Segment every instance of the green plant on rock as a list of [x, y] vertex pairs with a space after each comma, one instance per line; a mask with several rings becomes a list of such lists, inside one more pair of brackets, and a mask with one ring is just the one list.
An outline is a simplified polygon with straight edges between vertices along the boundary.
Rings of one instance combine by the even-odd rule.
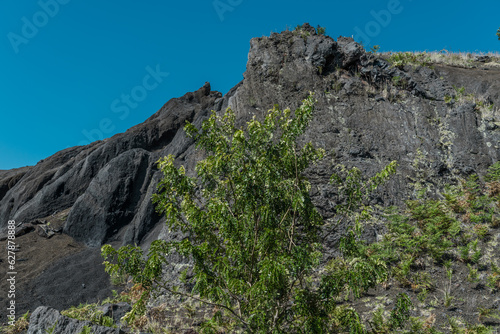
[[482, 256], [481, 251], [478, 247], [478, 239], [476, 239], [472, 241], [463, 246], [459, 247], [460, 257], [461, 260], [466, 263], [478, 263], [481, 257]]
[[[154, 292], [167, 293], [200, 301], [216, 310], [211, 319], [202, 324], [201, 332], [212, 333], [229, 323], [230, 328], [250, 333], [330, 333], [342, 331], [353, 333], [367, 333], [358, 314], [350, 307], [337, 305], [337, 298], [348, 289], [355, 297], [385, 277], [385, 263], [365, 252], [367, 247], [358, 241], [362, 221], [370, 210], [360, 202], [395, 171], [394, 162], [366, 182], [358, 169], [343, 169], [331, 179], [337, 186], [342, 197], [337, 212], [341, 219], [352, 217], [355, 222], [342, 239], [341, 245], [342, 257], [334, 260], [323, 271], [318, 269], [322, 258], [321, 229], [325, 227], [323, 219], [314, 206], [309, 195], [311, 185], [304, 175], [304, 171], [323, 157], [324, 152], [308, 143], [299, 148], [297, 138], [303, 134], [312, 116], [314, 101], [312, 95], [293, 113], [288, 109], [282, 111], [276, 105], [261, 122], [254, 118], [243, 128], [235, 127], [235, 114], [229, 108], [222, 117], [214, 112], [202, 125], [201, 131], [188, 122], [185, 131], [207, 154], [207, 158], [197, 163], [195, 170], [197, 177], [187, 177], [183, 166], [176, 167], [172, 155], [160, 160], [159, 167], [164, 176], [159, 185], [159, 192], [153, 198], [159, 212], [165, 214], [166, 222], [170, 230], [183, 232], [184, 238], [168, 242], [160, 240], [153, 242], [146, 258], [139, 247], [128, 246], [115, 250], [107, 244], [102, 248], [107, 272], [129, 274], [145, 290], [127, 318], [144, 313], [147, 300]], [[168, 254], [175, 253], [192, 260], [192, 277], [184, 276], [179, 285], [162, 279], [162, 268], [168, 264]], [[408, 317], [409, 298], [402, 294], [398, 299], [390, 321], [394, 328], [403, 326]]]
[[482, 324], [473, 324], [466, 321], [460, 318], [451, 317], [447, 319], [450, 326], [450, 333], [455, 334], [495, 334], [496, 330], [492, 327], [489, 327]]
[[79, 333], [82, 334], [92, 334], [92, 328], [88, 326], [84, 326], [81, 332]]
[[316, 29], [317, 34], [320, 35], [325, 35], [326, 31], [326, 28], [324, 27], [322, 27], [318, 25]]
[[[488, 172], [485, 178], [486, 184], [487, 194], [490, 199], [492, 204], [495, 203], [497, 209], [500, 209], [500, 161], [498, 161], [488, 168]], [[497, 216], [492, 218], [497, 220], [492, 222], [493, 225], [497, 225], [500, 224], [500, 220]]]
[[451, 283], [453, 271], [451, 267], [451, 263], [449, 261], [447, 265], [445, 265], [446, 269], [446, 274], [448, 278], [448, 280], [445, 284], [442, 290], [440, 290], [443, 294], [443, 305], [446, 307], [450, 307], [454, 298], [451, 294], [451, 291], [452, 283]]
[[29, 326], [29, 322], [30, 314], [31, 313], [27, 312], [26, 313], [17, 319], [13, 325], [9, 325], [3, 326], [0, 327], [0, 333], [9, 334], [16, 334], [25, 333]]
[[54, 325], [45, 330], [45, 333], [48, 334], [53, 334], [53, 332], [54, 332], [57, 325], [57, 321], [53, 324]]
[[379, 45], [375, 45], [372, 47], [370, 47], [370, 49], [369, 53], [375, 54], [376, 53], [380, 50], [380, 46]]
[[460, 87], [453, 85], [455, 92], [454, 96], [446, 95], [445, 94], [444, 99], [445, 103], [451, 105], [455, 103], [463, 104], [465, 102], [471, 102], [475, 103], [475, 110], [481, 113], [486, 112], [493, 110], [494, 105], [487, 100], [479, 98], [472, 93], [466, 94], [465, 91], [465, 87]]
[[488, 171], [486, 176], [485, 177], [485, 181], [490, 182], [500, 182], [500, 161], [497, 161], [488, 168]]
[[496, 291], [500, 289], [500, 268], [495, 262], [491, 262], [491, 274], [488, 275], [487, 279], [488, 283], [487, 284], [492, 290]]
[[472, 265], [468, 263], [467, 266], [469, 270], [468, 277], [467, 275], [467, 280], [472, 283], [475, 283], [479, 281], [479, 278], [478, 269], [473, 267]]
[[500, 319], [500, 315], [499, 311], [495, 309], [479, 307], [478, 310], [478, 320], [479, 322], [483, 321], [488, 318], [491, 319]]
[[81, 304], [77, 307], [73, 306], [69, 309], [61, 311], [61, 315], [67, 316], [67, 317], [83, 321], [89, 321], [93, 323], [101, 326], [112, 327], [116, 327], [112, 318], [107, 316], [104, 316], [103, 312], [99, 310], [97, 304]]
[[297, 35], [298, 35], [303, 38], [303, 39], [305, 42], [310, 35], [311, 35], [309, 31], [305, 30], [302, 25], [297, 25], [294, 31], [294, 34]]
[[396, 52], [389, 56], [388, 60], [392, 65], [394, 67], [402, 68], [406, 65], [430, 67], [431, 63], [431, 58], [425, 53], [400, 52]]
[[407, 89], [406, 88], [408, 84], [407, 80], [404, 78], [399, 77], [401, 76], [395, 76], [391, 78], [393, 84], [397, 87], [399, 87], [403, 89]]
[[409, 318], [409, 314], [412, 304], [408, 296], [404, 294], [400, 294], [397, 300], [396, 305], [390, 313], [388, 318], [384, 317], [384, 308], [378, 308], [373, 314], [371, 321], [368, 322], [371, 328], [371, 332], [379, 334], [386, 333], [394, 333], [397, 329], [401, 329], [404, 323], [406, 323]]

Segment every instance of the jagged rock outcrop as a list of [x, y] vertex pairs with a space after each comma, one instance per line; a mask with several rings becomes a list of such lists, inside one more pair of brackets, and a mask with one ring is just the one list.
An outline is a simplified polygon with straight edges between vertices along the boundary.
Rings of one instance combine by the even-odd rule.
[[[403, 68], [393, 67], [381, 57], [365, 52], [362, 47], [350, 38], [340, 37], [336, 40], [316, 33], [310, 26], [304, 25], [302, 30], [285, 32], [252, 40], [244, 79], [224, 96], [211, 90], [209, 83], [192, 93], [171, 100], [145, 122], [111, 138], [80, 147], [69, 148], [39, 162], [36, 166], [0, 173], [0, 223], [12, 219], [24, 223], [65, 210], [69, 211], [63, 231], [74, 239], [94, 248], [108, 241], [117, 245], [136, 243], [144, 247], [160, 235], [165, 238], [169, 236], [150, 199], [161, 176], [154, 163], [161, 157], [170, 154], [192, 174], [195, 164], [202, 156], [182, 131], [186, 120], [199, 126], [212, 109], [219, 112], [228, 107], [234, 108], [240, 125], [254, 115], [259, 117], [275, 104], [293, 109], [312, 91], [318, 101], [314, 117], [303, 139], [327, 150], [327, 158], [307, 173], [313, 184], [313, 199], [326, 220], [333, 215], [335, 189], [328, 182], [334, 163], [358, 167], [371, 175], [394, 159], [399, 162], [398, 174], [373, 198], [374, 204], [399, 204], [414, 192], [413, 182], [421, 182], [435, 190], [447, 182], [453, 182], [472, 173], [484, 174], [486, 168], [500, 158], [500, 116], [497, 108], [483, 113], [472, 101], [445, 103], [445, 96], [456, 95], [453, 85], [465, 88], [500, 106], [499, 69], [462, 69], [437, 64], [434, 68], [407, 65]], [[37, 296], [44, 295], [42, 276], [51, 275], [46, 272], [37, 279]], [[49, 302], [55, 307], [66, 307], [65, 301], [58, 297]], [[76, 272], [62, 288], [68, 290], [75, 281]], [[93, 296], [84, 290], [78, 297], [83, 301]], [[326, 243], [332, 248], [337, 239], [333, 237]], [[57, 263], [58, 273], [64, 273], [64, 265]], [[42, 299], [35, 299], [31, 305], [37, 305]], [[108, 287], [110, 283], [102, 282], [101, 287]], [[93, 256], [99, 256], [96, 248]]]
[[81, 321], [63, 316], [55, 309], [43, 306], [39, 306], [31, 315], [29, 328], [27, 334], [44, 334], [48, 333], [71, 334], [82, 333], [82, 332], [86, 326], [92, 334], [121, 334], [125, 332], [117, 328], [113, 328], [95, 325], [87, 321]]
[[[177, 132], [182, 129], [186, 120], [192, 121], [213, 107], [215, 99], [220, 98], [220, 93], [210, 91], [210, 85], [207, 84], [198, 91], [170, 101], [154, 115], [143, 123], [111, 138], [85, 146], [66, 149], [40, 162], [29, 170], [5, 195], [0, 204], [0, 216], [3, 222], [12, 219], [19, 221], [29, 221], [33, 219], [50, 215], [57, 211], [71, 208], [65, 230], [70, 235], [95, 247], [106, 239], [106, 232], [95, 240], [87, 240], [90, 231], [85, 229], [96, 223], [95, 219], [99, 219], [103, 224], [116, 227], [122, 227], [131, 223], [137, 212], [149, 207], [150, 199], [142, 196], [148, 188], [154, 173], [155, 162], [162, 155], [171, 153], [178, 154], [183, 148], [176, 136]], [[143, 227], [134, 225], [136, 232], [132, 233], [127, 241], [139, 243], [150, 226]], [[102, 182], [109, 182], [111, 175], [118, 184], [121, 177], [130, 178], [127, 186], [119, 185], [106, 185], [109, 189], [100, 188]], [[107, 203], [99, 203], [101, 207], [82, 215], [80, 211], [93, 206], [93, 201], [103, 199], [109, 195], [113, 198], [107, 199]], [[122, 197], [124, 203], [116, 203], [117, 196]], [[102, 214], [97, 218], [95, 210], [100, 210]], [[132, 155], [140, 157], [137, 162]], [[148, 214], [153, 217], [153, 210]], [[148, 223], [156, 223], [154, 219]], [[4, 231], [6, 226], [0, 226]], [[112, 191], [117, 192], [114, 197]]]
[[[37, 276], [29, 281], [17, 281], [19, 312], [24, 312], [40, 305], [47, 305], [62, 309], [86, 301], [94, 301], [105, 298], [104, 291], [109, 295], [111, 288], [108, 275], [104, 272], [100, 255], [100, 245], [105, 242], [117, 244], [139, 244], [146, 246], [156, 238], [161, 229], [160, 217], [156, 214], [151, 199], [161, 175], [156, 168], [156, 161], [164, 155], [171, 154], [179, 156], [193, 143], [184, 134], [182, 130], [186, 120], [200, 123], [199, 119], [208, 114], [221, 94], [210, 90], [208, 82], [197, 91], [169, 101], [156, 113], [143, 123], [111, 138], [85, 146], [66, 149], [39, 162], [36, 166], [0, 173], [0, 186], [6, 184], [8, 189], [0, 202], [0, 237], [5, 234], [8, 220], [14, 219], [20, 230], [27, 223], [40, 218], [53, 226], [61, 224], [63, 232], [89, 248], [53, 262], [50, 255], [43, 252], [55, 252], [68, 253], [77, 246], [69, 242], [64, 249], [39, 249], [37, 257], [23, 258], [23, 250], [35, 247], [41, 247], [42, 243], [20, 238], [15, 239], [21, 248], [18, 257], [22, 262], [23, 277]], [[6, 302], [6, 296], [0, 296], [0, 305]], [[3, 265], [0, 269], [2, 275], [7, 269]], [[44, 269], [40, 269], [39, 262], [44, 262]], [[6, 321], [0, 313], [0, 322]], [[56, 221], [62, 212], [66, 214]], [[50, 240], [60, 237], [56, 234]]]

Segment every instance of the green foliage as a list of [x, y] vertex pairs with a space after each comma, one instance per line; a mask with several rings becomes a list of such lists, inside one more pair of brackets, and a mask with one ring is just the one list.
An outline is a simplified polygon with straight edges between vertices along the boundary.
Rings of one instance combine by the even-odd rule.
[[[370, 216], [370, 208], [364, 204], [373, 191], [395, 172], [396, 165], [394, 161], [373, 177], [365, 179], [357, 168], [348, 169], [340, 165], [330, 181], [338, 188], [339, 202], [336, 209], [339, 221], [354, 222], [340, 242], [342, 256], [329, 263], [324, 272], [318, 270], [322, 254], [320, 234], [324, 222], [311, 200], [309, 193], [311, 186], [303, 171], [323, 157], [323, 150], [314, 148], [310, 142], [299, 148], [296, 139], [303, 134], [312, 116], [314, 100], [311, 95], [293, 115], [289, 109], [282, 111], [275, 105], [262, 122], [254, 119], [247, 123], [246, 128], [236, 128], [234, 114], [229, 108], [222, 117], [214, 112], [199, 130], [189, 123], [185, 127], [188, 136], [195, 139], [197, 146], [207, 152], [207, 158], [199, 162], [195, 169], [197, 177], [187, 177], [183, 166], [175, 167], [172, 155], [160, 160], [159, 168], [165, 176], [159, 184], [159, 192], [153, 198], [159, 212], [165, 215], [167, 225], [171, 231], [181, 231], [187, 238], [168, 242], [158, 240], [152, 244], [146, 258], [138, 247], [126, 246], [116, 250], [107, 244], [103, 249], [107, 272], [131, 275], [134, 282], [139, 283], [144, 291], [128, 316], [128, 320], [145, 312], [145, 303], [155, 290], [195, 299], [218, 309], [214, 316], [202, 325], [202, 331], [209, 333], [231, 320], [232, 326], [250, 333], [328, 333], [348, 330], [352, 333], [366, 333], [358, 314], [351, 308], [338, 306], [335, 299], [347, 290], [355, 297], [387, 277], [386, 265], [380, 258], [367, 253], [367, 246], [359, 240], [363, 221]], [[168, 263], [166, 255], [176, 253], [193, 260], [192, 277], [184, 277], [180, 285], [162, 281], [162, 267]], [[392, 327], [400, 327], [407, 318], [409, 299], [401, 295], [390, 319]]]
[[401, 333], [410, 334], [441, 334], [443, 333], [439, 331], [433, 326], [431, 326], [426, 320], [425, 322], [420, 319], [416, 317], [410, 317], [409, 320], [409, 330], [406, 330]]
[[419, 66], [423, 66], [430, 67], [431, 63], [430, 57], [425, 53], [421, 53], [417, 54], [410, 52], [398, 52], [393, 54], [387, 59], [392, 65], [394, 67], [402, 68], [406, 65]]
[[[495, 213], [495, 207], [492, 203], [493, 199], [486, 194], [476, 175], [472, 175], [459, 186], [455, 187], [448, 186], [443, 193], [444, 200], [429, 199], [424, 196], [416, 200], [407, 201], [407, 209], [405, 213], [400, 213], [398, 209], [389, 208], [386, 215], [388, 222], [388, 232], [381, 241], [369, 246], [370, 251], [392, 267], [391, 273], [403, 286], [411, 286], [415, 291], [431, 288], [432, 282], [425, 282], [419, 274], [414, 272], [418, 262], [422, 262], [428, 254], [438, 263], [443, 261], [445, 255], [453, 257], [456, 252], [462, 261], [469, 264], [478, 263], [482, 256], [478, 241], [485, 239], [489, 232]], [[474, 271], [470, 268], [471, 280], [475, 279]], [[494, 175], [496, 170], [494, 165], [489, 174]]]
[[29, 311], [17, 319], [15, 323], [11, 325], [0, 326], [0, 333], [9, 334], [16, 334], [25, 333], [29, 326], [29, 321], [30, 315]]
[[453, 85], [454, 90], [456, 92], [454, 96], [446, 95], [444, 96], [444, 100], [446, 104], [462, 103], [467, 101], [472, 102], [476, 104], [475, 109], [476, 111], [481, 112], [487, 110], [493, 110], [493, 103], [491, 103], [482, 99], [477, 98], [473, 93], [465, 94], [465, 87], [460, 87]]
[[450, 104], [455, 103], [453, 102], [470, 101], [474, 101], [476, 97], [472, 94], [465, 94], [465, 87], [460, 87], [453, 85], [453, 87], [455, 91], [455, 95], [453, 96], [446, 95], [445, 98], [445, 103]]
[[131, 303], [132, 301], [129, 294], [122, 292], [120, 295], [116, 290], [112, 290], [113, 297], [108, 297], [101, 302], [101, 305], [109, 304], [118, 303], [122, 302]]
[[372, 47], [370, 47], [370, 49], [369, 53], [373, 53], [374, 54], [378, 52], [380, 48], [380, 46], [379, 45], [375, 45]]
[[494, 333], [493, 329], [487, 327], [481, 324], [475, 325], [469, 323], [465, 321], [465, 323], [457, 318], [453, 317], [448, 317], [448, 322], [450, 329], [450, 333], [455, 334], [492, 334]]
[[[307, 31], [303, 29], [303, 25], [297, 25], [294, 30], [295, 32], [301, 35], [301, 37], [305, 38], [310, 35], [311, 34]], [[317, 34], [320, 35], [325, 35], [326, 33], [326, 28], [319, 25], [315, 28]]]
[[53, 334], [54, 331], [57, 325], [57, 320], [51, 327], [45, 330], [46, 333], [49, 334]]
[[372, 320], [368, 322], [371, 328], [372, 328], [371, 333], [375, 333], [379, 334], [383, 333], [387, 333], [387, 334], [396, 332], [397, 329], [402, 329], [408, 321], [410, 317], [410, 311], [412, 304], [408, 296], [403, 293], [399, 293], [394, 307], [391, 311], [388, 320], [384, 316], [384, 308], [379, 308], [373, 313]]
[[80, 334], [92, 334], [91, 329], [92, 331], [92, 328], [87, 326], [84, 326], [82, 332], [81, 330]]
[[395, 76], [391, 78], [393, 84], [397, 87], [399, 87], [403, 89], [407, 89], [406, 88], [408, 84], [407, 80], [404, 78], [399, 77], [401, 76]]
[[398, 296], [395, 307], [391, 311], [389, 322], [391, 323], [391, 328], [402, 328], [405, 322], [409, 319], [410, 311], [412, 304], [408, 296], [401, 292]]
[[479, 278], [478, 269], [473, 267], [472, 265], [468, 263], [467, 266], [469, 270], [469, 273], [467, 277], [467, 280], [472, 283], [475, 283], [479, 281]]
[[[302, 175], [305, 168], [322, 157], [323, 152], [313, 148], [310, 143], [299, 149], [295, 143], [297, 137], [303, 133], [312, 113], [314, 99], [310, 98], [295, 113], [295, 119], [290, 119], [290, 110], [280, 111], [276, 106], [262, 123], [255, 119], [248, 123], [246, 134], [234, 126], [234, 115], [230, 110], [221, 118], [214, 115], [203, 124], [201, 133], [189, 123], [186, 128], [188, 135], [196, 139], [198, 147], [204, 148], [209, 154], [208, 158], [197, 165], [196, 170], [200, 179], [196, 180], [185, 177], [183, 168], [174, 168], [172, 156], [162, 160], [159, 165], [165, 176], [160, 183], [160, 194], [153, 197], [161, 213], [165, 213], [169, 227], [190, 234], [190, 239], [172, 245], [181, 255], [194, 257], [194, 290], [203, 298], [222, 306], [246, 328], [253, 331], [259, 328], [291, 326], [290, 311], [307, 319], [310, 304], [319, 302], [306, 282], [301, 283], [318, 263], [321, 254], [318, 235], [323, 220], [312, 204], [308, 192], [310, 184]], [[194, 196], [197, 182], [201, 187], [205, 204]], [[285, 306], [290, 299], [295, 300], [295, 305]], [[308, 326], [320, 326], [304, 320]]]
[[316, 29], [317, 34], [320, 35], [325, 35], [326, 32], [326, 28], [322, 27], [318, 25]]
[[305, 30], [304, 30], [302, 25], [297, 25], [294, 31], [294, 34], [297, 35], [298, 35], [304, 39], [305, 42], [310, 35], [310, 32]]
[[488, 168], [488, 171], [486, 176], [485, 177], [485, 181], [490, 182], [500, 182], [500, 161], [498, 161], [496, 162]]
[[385, 235], [384, 240], [371, 246], [379, 252], [387, 262], [397, 264], [394, 268], [394, 273], [400, 282], [406, 285], [410, 285], [408, 274], [416, 259], [428, 253], [435, 261], [439, 262], [444, 254], [453, 246], [453, 242], [460, 230], [460, 224], [445, 208], [442, 202], [436, 200], [426, 199], [407, 201], [408, 211], [408, 215], [403, 215], [396, 213], [391, 213], [387, 215], [389, 232]]
[[497, 291], [500, 287], [500, 267], [497, 266], [495, 262], [491, 262], [491, 274], [487, 276], [488, 285], [492, 290]]
[[112, 318], [103, 315], [103, 312], [99, 310], [97, 304], [81, 304], [77, 307], [74, 306], [69, 309], [61, 311], [61, 315], [63, 315], [75, 319], [83, 321], [89, 321], [95, 324], [102, 326], [112, 327], [116, 327]]
[[128, 277], [125, 275], [121, 275], [114, 273], [116, 274], [110, 275], [111, 284], [115, 286], [123, 286], [127, 283]]
[[498, 29], [496, 34], [499, 40], [500, 40], [500, 28]]
[[500, 319], [500, 313], [499, 311], [495, 309], [479, 307], [478, 310], [478, 321], [483, 321], [486, 319]]

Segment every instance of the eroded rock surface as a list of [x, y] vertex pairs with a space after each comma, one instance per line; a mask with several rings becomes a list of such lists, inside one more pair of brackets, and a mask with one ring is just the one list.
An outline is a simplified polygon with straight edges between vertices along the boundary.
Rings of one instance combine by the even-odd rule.
[[117, 328], [111, 328], [102, 326], [98, 326], [87, 321], [81, 321], [63, 316], [58, 311], [54, 309], [43, 306], [39, 306], [33, 313], [30, 318], [30, 325], [27, 334], [44, 334], [48, 333], [69, 334], [74, 334], [83, 332], [85, 328], [90, 329], [90, 332], [94, 334], [120, 334], [125, 332]]

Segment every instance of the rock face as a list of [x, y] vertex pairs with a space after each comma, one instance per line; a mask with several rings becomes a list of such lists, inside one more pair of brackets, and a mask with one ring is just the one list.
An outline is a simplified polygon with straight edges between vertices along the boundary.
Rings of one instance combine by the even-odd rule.
[[[62, 232], [89, 247], [98, 247], [104, 243], [119, 245], [135, 243], [145, 247], [159, 235], [168, 237], [150, 199], [161, 176], [154, 163], [161, 157], [171, 153], [191, 174], [195, 164], [202, 156], [184, 134], [183, 126], [187, 120], [199, 126], [212, 109], [219, 112], [229, 107], [234, 108], [240, 125], [254, 115], [259, 117], [275, 104], [295, 109], [311, 90], [318, 101], [314, 118], [302, 140], [324, 148], [329, 153], [322, 163], [309, 171], [314, 201], [326, 220], [332, 216], [335, 203], [332, 199], [335, 190], [327, 184], [334, 163], [356, 166], [370, 175], [395, 159], [399, 164], [397, 176], [373, 199], [376, 203], [397, 204], [414, 192], [413, 183], [420, 182], [434, 190], [446, 182], [453, 182], [472, 173], [484, 174], [486, 168], [500, 158], [500, 115], [498, 109], [478, 111], [479, 107], [471, 101], [445, 103], [445, 96], [456, 96], [453, 84], [500, 106], [500, 70], [464, 69], [437, 65], [433, 68], [409, 66], [394, 68], [381, 57], [365, 52], [362, 47], [350, 38], [340, 37], [336, 40], [316, 33], [310, 26], [304, 25], [302, 31], [290, 31], [252, 40], [244, 79], [225, 95], [211, 90], [208, 83], [195, 92], [171, 100], [145, 122], [111, 138], [85, 146], [69, 148], [39, 162], [36, 166], [0, 172], [0, 230], [5, 232], [7, 221], [28, 222], [65, 210], [69, 211]], [[60, 301], [53, 301], [52, 307], [61, 308], [69, 306]], [[75, 278], [64, 283], [67, 290], [77, 283]], [[91, 298], [91, 294], [81, 293], [81, 302]]]
[[[220, 93], [210, 91], [210, 85], [207, 84], [198, 91], [170, 101], [154, 115], [143, 123], [111, 138], [85, 146], [66, 149], [40, 162], [26, 172], [23, 170], [9, 178], [10, 188], [0, 200], [0, 216], [2, 222], [11, 219], [18, 221], [28, 221], [71, 208], [64, 231], [76, 239], [92, 246], [97, 246], [124, 227], [129, 227], [126, 242], [139, 242], [158, 220], [154, 215], [149, 198], [145, 196], [150, 186], [154, 187], [155, 161], [163, 155], [171, 153], [178, 154], [185, 149], [181, 133], [177, 134], [182, 128], [186, 120], [193, 121], [209, 112]], [[137, 215], [149, 218], [140, 220], [134, 219]], [[2, 180], [0, 184], [5, 184], [8, 180]]]
[[48, 333], [71, 334], [81, 333], [84, 329], [85, 326], [90, 329], [90, 332], [94, 334], [119, 334], [124, 333], [122, 330], [118, 329], [94, 325], [87, 321], [80, 321], [63, 316], [56, 310], [48, 307], [40, 306], [33, 313], [30, 318], [30, 324], [27, 334], [44, 334]]

